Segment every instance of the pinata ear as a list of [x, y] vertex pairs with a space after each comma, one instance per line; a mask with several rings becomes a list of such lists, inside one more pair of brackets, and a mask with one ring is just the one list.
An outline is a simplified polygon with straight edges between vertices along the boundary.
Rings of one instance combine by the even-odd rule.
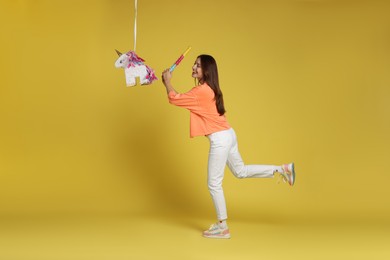
[[120, 56], [122, 55], [122, 53], [115, 49], [115, 50], [119, 57]]

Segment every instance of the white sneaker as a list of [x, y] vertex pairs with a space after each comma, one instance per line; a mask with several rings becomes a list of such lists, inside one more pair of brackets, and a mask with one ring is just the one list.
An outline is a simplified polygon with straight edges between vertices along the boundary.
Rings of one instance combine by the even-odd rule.
[[288, 183], [291, 186], [293, 186], [295, 182], [295, 178], [294, 163], [289, 163], [291, 164], [283, 164], [282, 166], [283, 172], [280, 173], [283, 178], [283, 181]]
[[203, 236], [207, 238], [212, 238], [225, 239], [229, 239], [230, 237], [230, 233], [228, 227], [222, 227], [217, 223], [213, 224], [212, 224], [208, 230], [204, 231], [203, 232]]

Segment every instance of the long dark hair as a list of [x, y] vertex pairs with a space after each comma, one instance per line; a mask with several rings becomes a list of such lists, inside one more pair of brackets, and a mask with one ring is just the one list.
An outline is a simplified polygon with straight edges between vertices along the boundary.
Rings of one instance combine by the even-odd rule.
[[220, 115], [224, 115], [226, 111], [224, 107], [223, 95], [219, 85], [219, 81], [217, 65], [215, 60], [212, 56], [203, 54], [198, 56], [199, 59], [200, 57], [201, 64], [201, 68], [203, 73], [203, 77], [200, 83], [206, 83], [210, 86], [213, 91], [215, 95], [214, 100], [215, 98], [217, 110]]

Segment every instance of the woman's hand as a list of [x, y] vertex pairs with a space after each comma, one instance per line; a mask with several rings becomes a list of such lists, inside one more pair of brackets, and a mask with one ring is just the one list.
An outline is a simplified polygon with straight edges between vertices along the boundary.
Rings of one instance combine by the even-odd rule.
[[170, 83], [172, 76], [172, 74], [169, 69], [167, 69], [163, 71], [162, 76], [162, 80], [165, 86]]
[[169, 94], [169, 92], [174, 91], [176, 93], [177, 93], [173, 87], [171, 83], [172, 74], [169, 69], [167, 69], [163, 71], [162, 75], [162, 79], [163, 83], [166, 88], [167, 94]]

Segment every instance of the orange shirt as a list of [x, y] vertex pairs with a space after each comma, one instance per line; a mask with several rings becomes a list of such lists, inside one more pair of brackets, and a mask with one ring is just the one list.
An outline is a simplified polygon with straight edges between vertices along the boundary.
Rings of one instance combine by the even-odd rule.
[[170, 91], [168, 95], [169, 101], [171, 104], [188, 109], [190, 112], [190, 137], [203, 136], [211, 134], [219, 131], [226, 130], [231, 128], [229, 124], [226, 119], [225, 115], [220, 116], [218, 112], [216, 107], [216, 103], [214, 99], [214, 92], [206, 83], [192, 88], [189, 92], [182, 94], [176, 94], [174, 91]]

